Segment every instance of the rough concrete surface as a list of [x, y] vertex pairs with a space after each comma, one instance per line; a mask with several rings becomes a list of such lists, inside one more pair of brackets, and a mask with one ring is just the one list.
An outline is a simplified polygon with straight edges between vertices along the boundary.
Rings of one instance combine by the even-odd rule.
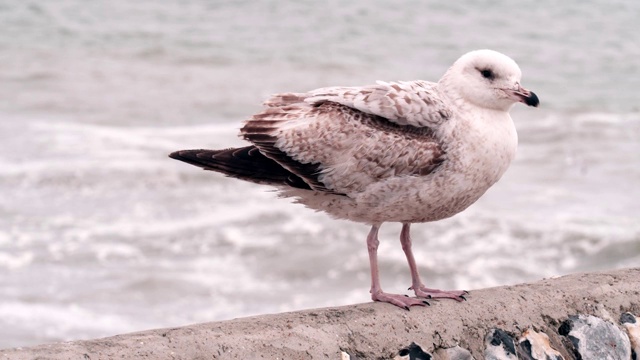
[[408, 311], [383, 303], [370, 303], [347, 306], [259, 316], [173, 328], [153, 330], [92, 340], [57, 343], [25, 348], [0, 350], [0, 359], [262, 359], [340, 359], [343, 351], [352, 359], [393, 359], [399, 351], [414, 342], [439, 359], [439, 350], [459, 346], [469, 351], [475, 359], [483, 359], [485, 355], [485, 338], [494, 329], [498, 328], [517, 337], [529, 328], [547, 334], [551, 346], [559, 351], [564, 359], [575, 359], [575, 354], [565, 349], [567, 341], [557, 330], [566, 319], [575, 314], [593, 315], [616, 324], [622, 313], [640, 314], [640, 267], [622, 270], [596, 273], [581, 273], [530, 283], [471, 291], [467, 303], [447, 300], [431, 300], [431, 307], [416, 307]]

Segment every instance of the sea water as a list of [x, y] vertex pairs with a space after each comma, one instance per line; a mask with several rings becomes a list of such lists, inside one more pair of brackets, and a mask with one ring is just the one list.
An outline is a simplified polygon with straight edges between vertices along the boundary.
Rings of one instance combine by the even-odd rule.
[[[574, 272], [637, 266], [640, 260], [640, 46], [638, 39], [639, 1], [564, 2], [544, 1], [495, 2], [381, 1], [135, 1], [4, 1], [0, 3], [0, 347], [15, 347], [262, 314], [371, 301], [365, 225], [335, 220], [279, 198], [271, 189], [223, 177], [167, 158], [170, 151], [193, 148], [221, 148], [243, 144], [237, 136], [241, 121], [260, 109], [260, 102], [272, 93], [307, 90], [330, 85], [364, 85], [379, 80], [438, 79], [459, 56], [472, 49], [491, 48], [513, 57], [523, 69], [523, 85], [540, 95], [540, 109], [517, 105], [512, 112], [520, 138], [518, 156], [503, 179], [469, 210], [442, 222], [413, 225], [414, 251], [426, 284], [434, 288], [471, 289], [528, 281]], [[380, 262], [384, 290], [405, 293], [411, 279], [398, 240], [400, 225], [386, 223], [381, 229]]]

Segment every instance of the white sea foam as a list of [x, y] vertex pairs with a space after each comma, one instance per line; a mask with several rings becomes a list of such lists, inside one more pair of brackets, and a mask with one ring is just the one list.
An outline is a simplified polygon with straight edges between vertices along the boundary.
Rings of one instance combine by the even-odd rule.
[[8, 270], [14, 270], [30, 265], [33, 261], [34, 257], [33, 253], [29, 252], [21, 252], [16, 254], [12, 254], [0, 251], [0, 268], [4, 268]]

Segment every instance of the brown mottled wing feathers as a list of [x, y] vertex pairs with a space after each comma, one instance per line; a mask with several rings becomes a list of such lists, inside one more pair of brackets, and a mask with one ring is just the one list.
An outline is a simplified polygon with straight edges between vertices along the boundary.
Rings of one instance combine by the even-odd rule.
[[[373, 182], [394, 176], [426, 176], [445, 160], [445, 153], [437, 141], [431, 128], [397, 124], [379, 116], [365, 113], [341, 104], [326, 101], [311, 105], [307, 103], [268, 108], [247, 121], [241, 132], [243, 137], [257, 146], [263, 154], [300, 178], [314, 190], [338, 194], [349, 194], [360, 191]], [[285, 95], [281, 95], [276, 101], [281, 102]]]

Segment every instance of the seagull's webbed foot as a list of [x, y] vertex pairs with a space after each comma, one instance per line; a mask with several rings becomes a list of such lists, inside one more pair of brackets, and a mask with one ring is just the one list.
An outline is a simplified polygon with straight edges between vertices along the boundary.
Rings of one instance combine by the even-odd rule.
[[465, 295], [469, 294], [467, 291], [461, 290], [443, 291], [445, 290], [434, 289], [428, 288], [422, 285], [418, 287], [410, 287], [409, 290], [414, 290], [417, 297], [426, 298], [435, 298], [433, 299], [441, 298], [445, 298], [452, 299], [458, 301], [466, 301]]
[[431, 305], [426, 301], [421, 299], [416, 298], [412, 298], [405, 295], [395, 294], [391, 294], [380, 291], [372, 293], [372, 300], [376, 301], [389, 303], [405, 309], [409, 311], [411, 306], [427, 306]]

